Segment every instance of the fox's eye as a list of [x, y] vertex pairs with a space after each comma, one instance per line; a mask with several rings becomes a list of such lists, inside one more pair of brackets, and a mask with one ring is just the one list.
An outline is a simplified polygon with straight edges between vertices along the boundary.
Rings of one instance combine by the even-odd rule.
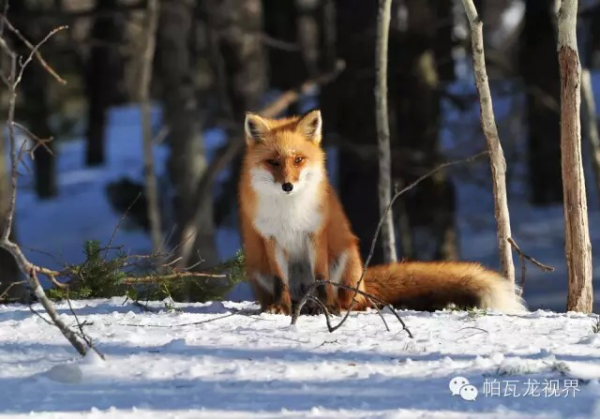
[[304, 157], [296, 157], [295, 160], [295, 164], [299, 164], [303, 162], [304, 161]]
[[278, 167], [279, 166], [279, 162], [276, 160], [270, 159], [266, 161], [268, 162], [267, 163], [272, 166], [274, 167]]

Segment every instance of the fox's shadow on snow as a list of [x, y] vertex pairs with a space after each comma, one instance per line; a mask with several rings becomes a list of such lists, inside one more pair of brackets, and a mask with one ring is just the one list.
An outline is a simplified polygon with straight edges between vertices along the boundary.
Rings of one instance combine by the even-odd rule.
[[[409, 358], [415, 363], [439, 360], [448, 355], [455, 360], [474, 360], [477, 356], [435, 352], [420, 355], [414, 354], [395, 357], [360, 351], [314, 352], [315, 348], [299, 349], [247, 349], [194, 345], [131, 346], [114, 344], [102, 344], [101, 348], [109, 358], [165, 352], [165, 356], [198, 358], [198, 365], [202, 365], [200, 359], [208, 356], [232, 362], [232, 376], [222, 373], [218, 380], [207, 377], [197, 378], [145, 379], [141, 381], [113, 379], [108, 375], [84, 374], [82, 383], [66, 384], [52, 381], [40, 374], [24, 379], [0, 378], [1, 403], [0, 412], [24, 413], [45, 411], [58, 412], [88, 411], [92, 408], [107, 409], [113, 406], [119, 409], [139, 408], [161, 410], [207, 409], [241, 411], [267, 411], [276, 412], [281, 410], [308, 411], [315, 406], [330, 409], [345, 409], [378, 410], [399, 409], [448, 410], [460, 412], [493, 412], [501, 405], [526, 413], [537, 414], [554, 411], [563, 403], [573, 403], [567, 398], [490, 398], [480, 393], [476, 401], [468, 402], [450, 394], [448, 383], [453, 376], [462, 375], [460, 367], [450, 376], [431, 375], [418, 378], [398, 376], [393, 377], [368, 373], [366, 363], [395, 365]], [[307, 361], [331, 369], [331, 362], [345, 362], [357, 369], [342, 379], [328, 380], [297, 379], [287, 380], [275, 375], [267, 379], [248, 380], [236, 378], [234, 361], [243, 362], [262, 361], [285, 361], [287, 368], [316, 368], [301, 364]], [[48, 353], [48, 346], [36, 343], [29, 345], [7, 343], [0, 345], [0, 360], [4, 351], [34, 354], [42, 350]], [[52, 345], [53, 360], [58, 365], [67, 363], [75, 357], [69, 345]], [[593, 397], [580, 397], [577, 401], [582, 410], [593, 410], [594, 401]], [[465, 375], [481, 392], [485, 378], [480, 375]], [[598, 361], [597, 357], [561, 356], [562, 361]], [[517, 377], [524, 381], [528, 378], [544, 379], [548, 377], [537, 374]], [[38, 355], [32, 355], [32, 359], [18, 361], [22, 363], [34, 362]], [[541, 358], [542, 354], [519, 357], [532, 359]], [[559, 376], [552, 373], [552, 379]]]

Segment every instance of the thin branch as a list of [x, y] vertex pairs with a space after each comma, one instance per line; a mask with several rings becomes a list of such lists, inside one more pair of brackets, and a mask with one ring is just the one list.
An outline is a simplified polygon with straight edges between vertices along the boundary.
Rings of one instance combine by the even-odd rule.
[[[68, 26], [60, 26], [49, 33], [40, 44], [34, 46], [22, 35], [20, 31], [13, 26], [4, 14], [0, 14], [0, 17], [8, 29], [12, 32], [30, 49], [32, 53], [26, 63], [30, 61], [33, 56], [35, 57], [46, 71], [61, 84], [65, 85], [67, 82], [47, 63], [38, 50], [40, 46], [56, 33], [68, 28]], [[21, 67], [26, 67], [26, 64]]]
[[[333, 282], [329, 280], [317, 280], [310, 288], [301, 301], [297, 304], [294, 312], [292, 316], [292, 325], [296, 324], [297, 321], [300, 316], [301, 311], [306, 301], [311, 300], [315, 298], [312, 294], [317, 287], [321, 286], [330, 285], [350, 291], [355, 291], [355, 297], [359, 294], [374, 302], [390, 309], [410, 338], [415, 338], [404, 322], [393, 306], [393, 305], [387, 303], [375, 296], [359, 289], [358, 287], [352, 287], [342, 283]], [[349, 316], [351, 309], [349, 309], [340, 323], [334, 326], [328, 325], [328, 331], [333, 332], [340, 328]], [[388, 324], [384, 321], [386, 328]]]
[[110, 238], [108, 243], [105, 249], [105, 254], [104, 258], [107, 259], [106, 258], [111, 247], [115, 237], [121, 226], [121, 225], [128, 215], [130, 211], [132, 208], [140, 198], [142, 193], [138, 193], [138, 194], [130, 204], [126, 210], [113, 230], [113, 231]]
[[178, 273], [163, 275], [151, 275], [139, 277], [128, 277], [123, 279], [122, 282], [129, 285], [132, 284], [149, 283], [153, 283], [163, 281], [169, 281], [187, 278], [188, 277], [211, 278], [225, 278], [228, 276], [224, 274], [217, 274], [198, 272], [182, 272]]
[[555, 268], [551, 266], [547, 265], [528, 255], [523, 252], [512, 237], [511, 237], [507, 239], [517, 253], [522, 256], [534, 265], [536, 266], [543, 271], [547, 272], [551, 272], [555, 270]]
[[79, 335], [86, 343], [88, 347], [95, 351], [104, 361], [105, 359], [104, 354], [99, 351], [93, 344], [92, 340], [85, 332], [83, 328], [87, 323], [85, 322], [81, 323], [77, 315], [72, 306], [71, 301], [67, 291], [67, 297], [66, 299], [71, 313], [75, 319], [80, 332]]
[[509, 237], [508, 240], [514, 250], [518, 253], [520, 261], [521, 267], [521, 277], [519, 285], [520, 291], [522, 295], [526, 277], [526, 267], [525, 260], [527, 260], [537, 267], [543, 271], [550, 272], [554, 271], [555, 268], [544, 264], [540, 262], [534, 258], [524, 253], [517, 244], [515, 240], [511, 237]]

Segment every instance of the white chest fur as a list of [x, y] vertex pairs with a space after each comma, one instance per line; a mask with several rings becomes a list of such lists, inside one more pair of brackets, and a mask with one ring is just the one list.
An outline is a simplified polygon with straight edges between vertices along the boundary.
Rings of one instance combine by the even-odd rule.
[[317, 231], [322, 225], [323, 221], [322, 208], [318, 191], [318, 183], [322, 178], [314, 174], [306, 173], [297, 184], [293, 193], [289, 194], [282, 193], [281, 186], [270, 180], [271, 186], [264, 180], [265, 174], [258, 172], [253, 174], [253, 184], [257, 197], [257, 205], [254, 222], [254, 226], [263, 237], [275, 239], [278, 246], [287, 253], [290, 260], [305, 260], [308, 256], [306, 242], [309, 235]]

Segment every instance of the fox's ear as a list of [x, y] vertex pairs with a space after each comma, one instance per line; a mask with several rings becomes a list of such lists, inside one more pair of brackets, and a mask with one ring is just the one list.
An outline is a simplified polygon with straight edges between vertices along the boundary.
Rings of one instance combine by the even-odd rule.
[[264, 141], [266, 133], [270, 130], [270, 126], [268, 121], [258, 115], [248, 112], [246, 114], [245, 125], [244, 123], [246, 141], [249, 145], [255, 143]]
[[312, 110], [302, 116], [297, 125], [297, 131], [304, 135], [308, 139], [318, 144], [321, 142], [322, 136], [322, 121], [321, 112], [318, 110]]

